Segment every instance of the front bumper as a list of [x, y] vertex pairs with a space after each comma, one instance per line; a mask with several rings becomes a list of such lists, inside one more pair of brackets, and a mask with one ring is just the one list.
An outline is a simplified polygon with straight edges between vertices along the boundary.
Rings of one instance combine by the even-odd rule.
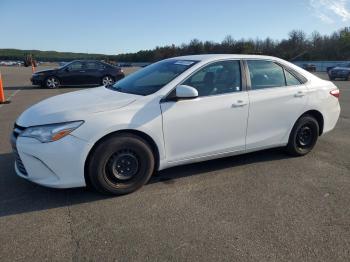
[[32, 85], [41, 85], [45, 82], [44, 81], [43, 77], [36, 75], [32, 75], [32, 78], [31, 76], [30, 80], [32, 83]]
[[33, 138], [21, 137], [13, 133], [11, 138], [11, 142], [15, 156], [15, 168], [17, 175], [28, 180], [41, 185], [56, 188], [63, 188], [82, 187], [86, 185], [84, 175], [84, 166], [87, 155], [91, 147], [88, 143], [72, 135], [69, 135], [57, 141], [48, 143], [42, 143]]

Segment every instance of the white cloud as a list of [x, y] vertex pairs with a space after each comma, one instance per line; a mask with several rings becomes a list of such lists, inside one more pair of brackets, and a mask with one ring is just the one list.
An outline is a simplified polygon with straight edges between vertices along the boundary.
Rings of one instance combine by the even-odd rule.
[[330, 24], [335, 22], [335, 20], [339, 20], [340, 19], [344, 22], [350, 21], [350, 12], [349, 8], [350, 4], [350, 0], [309, 0], [310, 6], [315, 16], [319, 18], [322, 21]]
[[329, 24], [333, 24], [334, 22], [334, 20], [328, 16], [323, 13], [319, 12], [320, 13], [315, 14], [319, 19], [325, 23]]

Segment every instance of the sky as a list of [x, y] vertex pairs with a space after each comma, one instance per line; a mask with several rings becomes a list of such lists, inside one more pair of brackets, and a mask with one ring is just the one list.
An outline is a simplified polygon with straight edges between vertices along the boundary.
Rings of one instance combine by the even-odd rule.
[[322, 34], [329, 34], [345, 26], [350, 26], [350, 0], [214, 0], [84, 0], [61, 0], [57, 1], [39, 0], [0, 0], [0, 48], [10, 48], [48, 50], [91, 53], [114, 54], [133, 52], [165, 45], [187, 43], [192, 39], [207, 40], [221, 42], [227, 34], [236, 39], [249, 38], [253, 39], [270, 37], [276, 40], [287, 38], [290, 31], [294, 29], [300, 29], [309, 34], [316, 30]]

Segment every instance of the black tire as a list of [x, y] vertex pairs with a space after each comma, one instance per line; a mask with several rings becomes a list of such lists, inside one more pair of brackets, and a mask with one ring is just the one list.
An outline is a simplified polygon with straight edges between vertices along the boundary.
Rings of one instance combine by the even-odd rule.
[[316, 119], [309, 115], [304, 115], [298, 119], [293, 128], [290, 135], [288, 144], [286, 149], [288, 153], [294, 156], [301, 156], [305, 155], [311, 151], [315, 145], [317, 141], [319, 134], [319, 125]]
[[60, 82], [58, 78], [54, 76], [50, 76], [46, 78], [44, 82], [44, 85], [46, 88], [53, 89], [59, 88], [60, 84]]
[[133, 192], [142, 187], [150, 178], [153, 172], [155, 164], [154, 156], [151, 148], [146, 141], [139, 137], [131, 134], [121, 134], [119, 135], [115, 135], [105, 140], [96, 146], [89, 159], [87, 167], [88, 175], [92, 186], [98, 191], [106, 194], [121, 195]]
[[332, 81], [336, 80], [335, 79], [334, 77], [330, 77], [329, 75], [329, 80]]

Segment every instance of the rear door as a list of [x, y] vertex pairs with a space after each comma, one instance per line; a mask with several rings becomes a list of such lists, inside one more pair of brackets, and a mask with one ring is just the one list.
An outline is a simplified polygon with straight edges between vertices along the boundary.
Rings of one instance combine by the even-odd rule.
[[85, 67], [86, 73], [85, 72], [86, 78], [85, 76], [87, 84], [101, 84], [101, 81], [104, 74], [105, 67], [102, 63], [95, 61], [88, 61], [85, 63]]
[[246, 142], [247, 150], [257, 148], [261, 148], [278, 145], [282, 145], [288, 141], [290, 131], [295, 122], [304, 111], [305, 106], [307, 102], [307, 88], [302, 82], [292, 71], [288, 71], [280, 65], [273, 61], [263, 60], [247, 60], [246, 64], [248, 75], [248, 85], [250, 90], [248, 91], [250, 103]]

